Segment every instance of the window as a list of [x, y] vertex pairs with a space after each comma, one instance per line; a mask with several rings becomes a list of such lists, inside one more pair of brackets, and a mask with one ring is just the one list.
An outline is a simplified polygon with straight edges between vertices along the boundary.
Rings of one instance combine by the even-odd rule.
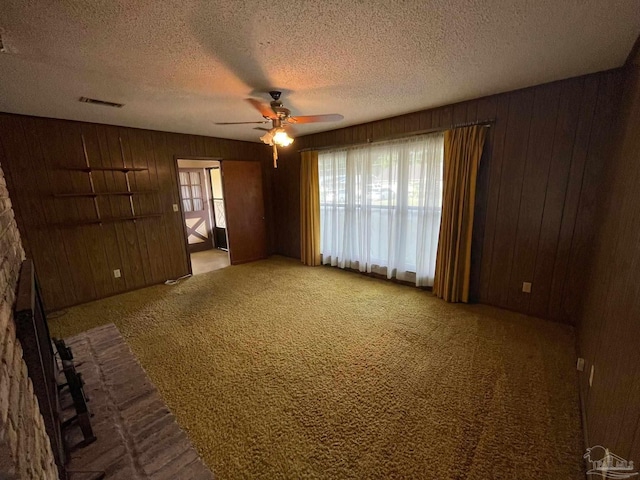
[[222, 179], [220, 167], [210, 169], [211, 175], [212, 191], [215, 223], [218, 228], [226, 229], [226, 218], [222, 185]]
[[355, 268], [361, 271], [381, 273], [389, 277], [414, 282], [420, 286], [431, 286], [433, 282], [442, 203], [443, 151], [444, 135], [439, 133], [358, 147], [320, 152], [318, 161], [320, 193], [321, 250], [323, 263], [346, 268]]
[[200, 172], [194, 171], [181, 171], [179, 174], [183, 206], [184, 212], [200, 211], [204, 210], [203, 192]]

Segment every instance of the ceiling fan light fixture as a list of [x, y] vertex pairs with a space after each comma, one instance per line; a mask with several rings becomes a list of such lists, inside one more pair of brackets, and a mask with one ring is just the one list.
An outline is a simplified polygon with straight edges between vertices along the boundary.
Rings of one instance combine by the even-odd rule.
[[282, 128], [273, 128], [260, 137], [260, 140], [264, 143], [271, 146], [275, 145], [279, 146], [284, 147], [288, 146], [294, 142], [294, 139], [289, 136], [286, 131]]
[[267, 145], [271, 146], [274, 145], [273, 138], [273, 132], [274, 131], [270, 130], [269, 131], [264, 134], [264, 135], [260, 137], [260, 140]]
[[285, 130], [280, 128], [281, 129], [277, 129], [273, 136], [273, 142], [277, 145], [284, 147], [288, 146], [294, 142], [294, 139], [289, 136]]
[[[227, 122], [215, 123], [218, 125], [234, 125], [257, 124], [271, 123], [272, 128], [259, 138], [265, 144], [272, 147], [274, 156], [274, 167], [277, 167], [277, 146], [286, 147], [292, 144], [294, 140], [283, 127], [287, 127], [291, 124], [305, 124], [321, 122], [331, 122], [340, 121], [345, 118], [339, 114], [329, 114], [298, 116], [295, 117], [291, 116], [291, 111], [283, 106], [283, 103], [279, 100], [282, 92], [276, 90], [268, 92], [273, 100], [268, 104], [261, 100], [254, 98], [247, 98], [246, 101], [261, 114], [264, 120], [255, 122]], [[264, 128], [256, 128], [260, 130], [267, 130]]]

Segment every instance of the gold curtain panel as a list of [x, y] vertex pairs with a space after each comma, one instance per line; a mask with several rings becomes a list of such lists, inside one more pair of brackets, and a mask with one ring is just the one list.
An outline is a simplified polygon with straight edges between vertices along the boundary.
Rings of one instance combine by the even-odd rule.
[[488, 128], [480, 125], [445, 131], [444, 146], [443, 204], [433, 291], [439, 297], [450, 302], [468, 302], [470, 277], [472, 233], [473, 228], [477, 175]]
[[316, 266], [321, 264], [320, 243], [320, 207], [319, 186], [318, 163], [318, 151], [306, 151], [301, 154], [300, 184], [301, 186], [300, 198], [301, 218], [301, 260], [305, 265]]

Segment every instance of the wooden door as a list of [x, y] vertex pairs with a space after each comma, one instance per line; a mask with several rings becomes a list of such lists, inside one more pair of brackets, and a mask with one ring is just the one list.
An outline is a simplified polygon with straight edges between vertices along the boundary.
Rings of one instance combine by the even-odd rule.
[[188, 249], [189, 253], [212, 249], [213, 245], [211, 229], [207, 180], [205, 178], [204, 169], [191, 169], [179, 168], [180, 190], [187, 236]]
[[223, 183], [226, 212], [226, 222], [231, 264], [239, 264], [266, 258], [266, 232], [261, 163], [256, 161], [237, 161], [223, 160], [222, 165]]

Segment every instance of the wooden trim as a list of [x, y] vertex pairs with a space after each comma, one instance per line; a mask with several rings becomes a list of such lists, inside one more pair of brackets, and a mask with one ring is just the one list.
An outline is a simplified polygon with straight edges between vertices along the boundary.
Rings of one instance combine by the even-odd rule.
[[238, 162], [242, 161], [243, 162], [259, 162], [259, 160], [246, 158], [239, 158], [241, 159], [235, 158], [224, 158], [226, 159], [222, 159], [218, 160], [221, 162], [228, 161], [233, 161]]
[[176, 184], [176, 188], [181, 224], [183, 233], [182, 238], [183, 236], [184, 261], [186, 262], [187, 270], [190, 275], [193, 275], [193, 273], [190, 256], [188, 248], [188, 235], [185, 220], [185, 215], [180, 188], [180, 179], [178, 161], [180, 159], [188, 159], [184, 156], [175, 154], [173, 160], [174, 173], [177, 180]]
[[222, 161], [222, 157], [216, 157], [194, 156], [177, 156], [176, 154], [176, 161], [179, 160], [190, 160], [211, 161]]

